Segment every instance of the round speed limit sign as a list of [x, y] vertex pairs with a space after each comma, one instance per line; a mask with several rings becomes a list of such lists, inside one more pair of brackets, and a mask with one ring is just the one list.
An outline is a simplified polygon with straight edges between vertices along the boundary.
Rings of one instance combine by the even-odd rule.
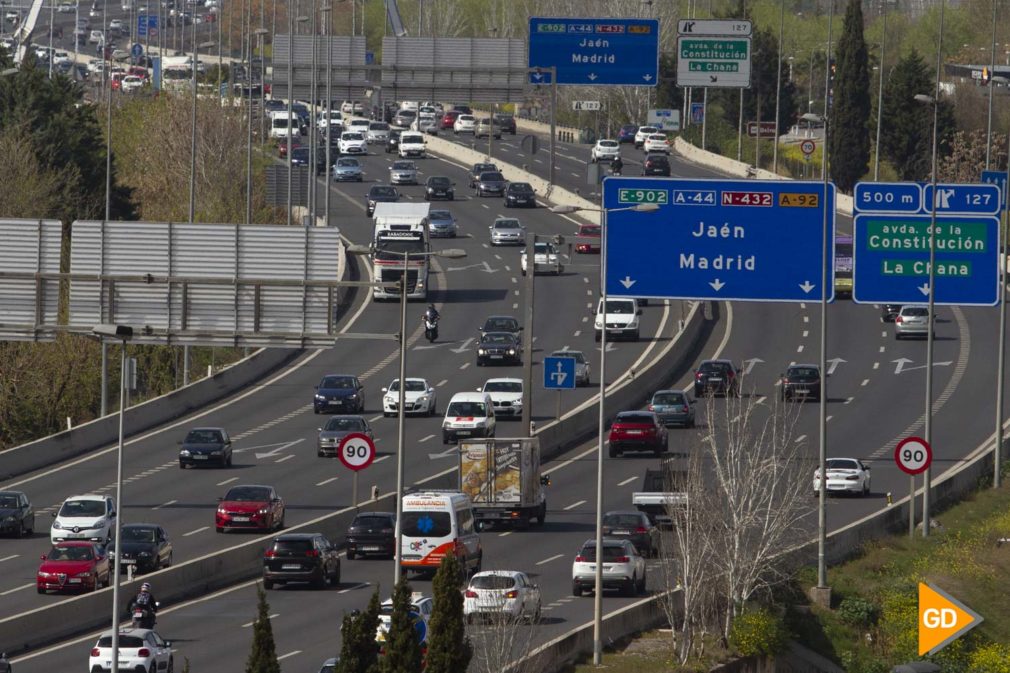
[[917, 475], [927, 470], [930, 466], [932, 459], [932, 450], [930, 446], [924, 439], [917, 437], [909, 437], [899, 442], [896, 447], [894, 455], [897, 466], [903, 471], [910, 475]]
[[355, 471], [361, 470], [367, 467], [374, 461], [376, 453], [374, 443], [370, 437], [361, 433], [350, 433], [343, 438], [339, 444], [338, 453], [339, 458], [348, 469]]
[[808, 139], [803, 141], [800, 145], [800, 148], [803, 154], [807, 156], [811, 155], [815, 150], [816, 146], [814, 141]]

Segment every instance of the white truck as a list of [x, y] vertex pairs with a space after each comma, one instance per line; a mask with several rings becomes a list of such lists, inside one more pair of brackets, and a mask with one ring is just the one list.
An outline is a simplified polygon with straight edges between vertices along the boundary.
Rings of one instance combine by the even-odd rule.
[[487, 522], [506, 523], [521, 529], [528, 528], [532, 518], [541, 526], [546, 518], [546, 488], [550, 483], [549, 477], [541, 474], [539, 438], [485, 438], [461, 441], [459, 445], [459, 478], [460, 490], [469, 496], [473, 504], [473, 511], [479, 527], [483, 527]]
[[661, 469], [646, 469], [641, 491], [632, 493], [632, 504], [640, 511], [648, 515], [655, 525], [668, 528], [672, 527], [671, 509], [685, 504], [687, 500], [687, 494], [677, 490], [680, 480], [688, 478], [686, 472], [673, 470], [666, 460]]
[[412, 131], [401, 133], [398, 143], [398, 153], [401, 158], [410, 158], [408, 157], [423, 158], [426, 156], [426, 146], [423, 135], [419, 132]]
[[[376, 280], [385, 283], [398, 282], [404, 271], [404, 254], [407, 253], [407, 295], [409, 299], [426, 299], [429, 274], [429, 257], [425, 254], [429, 249], [429, 203], [378, 202], [373, 213], [373, 266]], [[399, 299], [399, 290], [383, 287], [374, 287], [372, 299]]]

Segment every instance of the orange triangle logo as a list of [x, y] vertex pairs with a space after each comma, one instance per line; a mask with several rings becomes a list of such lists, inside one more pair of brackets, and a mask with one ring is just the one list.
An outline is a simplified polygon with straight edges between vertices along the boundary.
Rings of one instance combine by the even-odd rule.
[[947, 645], [982, 622], [983, 618], [972, 610], [942, 590], [924, 583], [918, 583], [918, 652], [920, 656], [935, 654]]

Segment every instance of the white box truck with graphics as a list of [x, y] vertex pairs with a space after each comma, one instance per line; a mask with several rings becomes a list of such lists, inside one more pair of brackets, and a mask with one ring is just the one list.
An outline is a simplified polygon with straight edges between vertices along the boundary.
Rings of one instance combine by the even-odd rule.
[[459, 447], [459, 489], [470, 497], [479, 527], [492, 523], [506, 523], [520, 529], [526, 529], [534, 518], [539, 526], [546, 518], [546, 488], [550, 480], [541, 474], [539, 439], [535, 438], [487, 438], [461, 441]]
[[[385, 283], [397, 283], [404, 272], [404, 258], [406, 253], [407, 299], [425, 299], [427, 295], [429, 272], [429, 258], [426, 254], [429, 250], [429, 203], [380, 202], [375, 205], [373, 216], [374, 227], [373, 236], [373, 263], [375, 280]], [[398, 299], [400, 294], [397, 288], [375, 287], [373, 291], [373, 299]]]

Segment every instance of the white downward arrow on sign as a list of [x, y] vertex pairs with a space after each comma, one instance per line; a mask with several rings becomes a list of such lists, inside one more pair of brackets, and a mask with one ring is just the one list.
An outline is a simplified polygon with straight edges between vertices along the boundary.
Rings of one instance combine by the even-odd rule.
[[625, 279], [619, 281], [626, 289], [630, 289], [632, 285], [638, 282], [629, 278], [631, 277], [626, 275]]
[[923, 295], [928, 297], [929, 293], [929, 287], [928, 283], [924, 283], [923, 285], [918, 287], [918, 288]]
[[717, 292], [721, 290], [725, 285], [725, 283], [720, 281], [718, 278], [708, 284]]
[[809, 280], [804, 281], [806, 282], [798, 285], [804, 292], [809, 294], [810, 291], [816, 287], [816, 285], [809, 282]]
[[642, 77], [647, 81], [651, 81], [652, 77], [652, 75], [651, 74], [647, 74]]
[[596, 81], [594, 80], [598, 77], [594, 74], [596, 73], [591, 73], [588, 75], [588, 79], [592, 80], [590, 81]]

